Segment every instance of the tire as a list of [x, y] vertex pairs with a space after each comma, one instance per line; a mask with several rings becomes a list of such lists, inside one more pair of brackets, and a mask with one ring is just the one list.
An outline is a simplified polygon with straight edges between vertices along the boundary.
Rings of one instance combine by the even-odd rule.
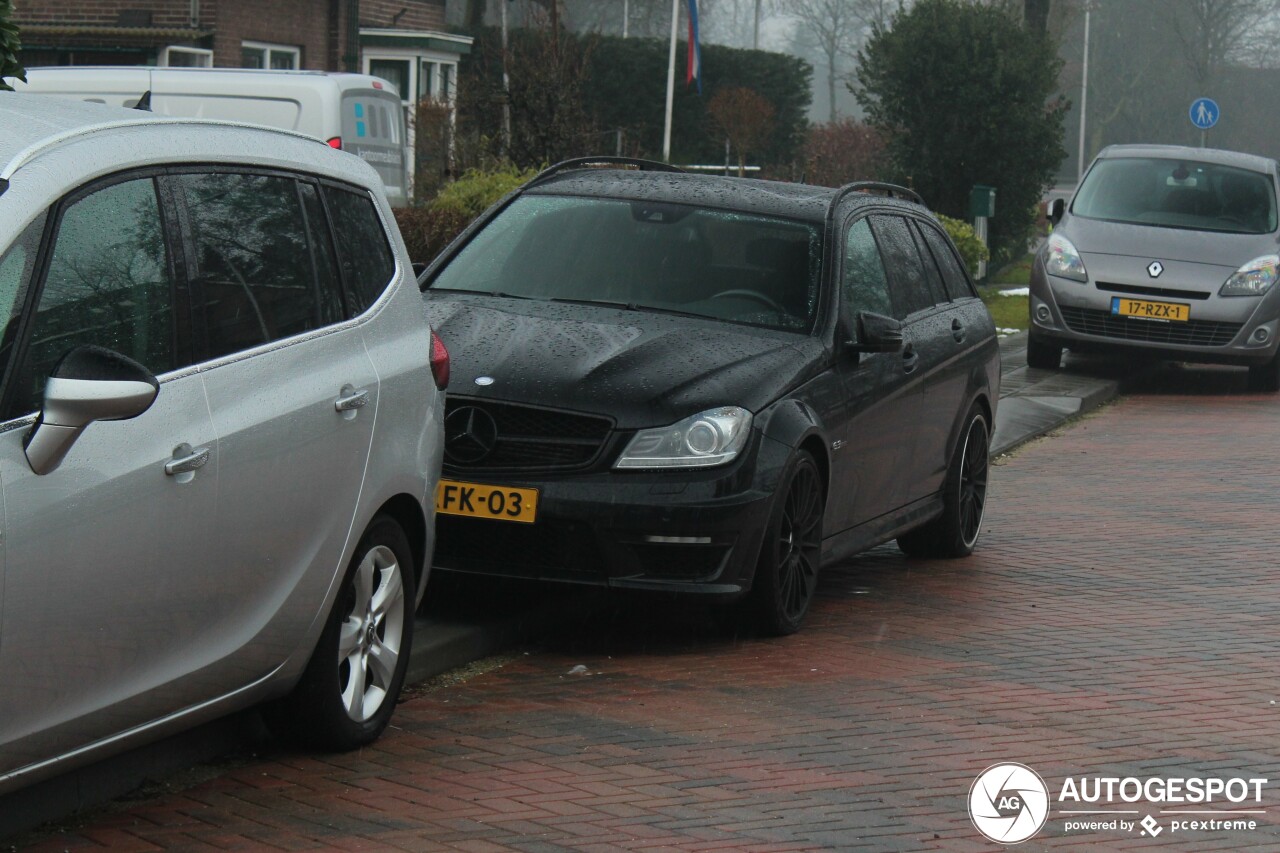
[[1051, 370], [1058, 370], [1061, 363], [1062, 347], [1037, 335], [1029, 334], [1026, 353], [1027, 365], [1032, 368]]
[[346, 751], [371, 743], [380, 736], [392, 716], [406, 673], [412, 646], [414, 614], [414, 564], [408, 540], [399, 524], [388, 516], [376, 516], [358, 544], [336, 600], [304, 674], [292, 692], [267, 708], [264, 717], [277, 737], [308, 747], [333, 751]]
[[1260, 365], [1252, 365], [1248, 367], [1248, 377], [1247, 386], [1249, 391], [1254, 392], [1274, 393], [1280, 390], [1280, 351], [1267, 362]]
[[800, 451], [791, 458], [780, 480], [755, 572], [747, 610], [755, 627], [763, 633], [778, 636], [794, 633], [799, 627], [810, 605], [816, 588], [820, 564], [825, 496], [821, 476], [813, 457], [808, 452]]
[[965, 557], [972, 553], [979, 535], [986, 501], [990, 432], [985, 412], [976, 404], [969, 411], [961, 437], [953, 454], [944, 485], [942, 514], [925, 525], [899, 537], [897, 541], [900, 548], [907, 556], [952, 558]]

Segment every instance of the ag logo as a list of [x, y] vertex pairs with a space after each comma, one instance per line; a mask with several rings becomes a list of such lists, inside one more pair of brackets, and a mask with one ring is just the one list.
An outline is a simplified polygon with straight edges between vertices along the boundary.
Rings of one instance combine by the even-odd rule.
[[977, 829], [990, 840], [1004, 844], [1016, 844], [1031, 838], [1045, 825], [1049, 811], [1049, 794], [1043, 779], [1033, 769], [1017, 763], [1001, 763], [989, 767], [975, 779], [970, 791], [968, 807], [971, 819]]

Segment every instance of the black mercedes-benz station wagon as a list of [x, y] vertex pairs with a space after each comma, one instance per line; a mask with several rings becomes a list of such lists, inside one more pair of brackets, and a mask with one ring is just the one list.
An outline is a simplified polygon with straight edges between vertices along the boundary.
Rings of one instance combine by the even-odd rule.
[[814, 594], [819, 566], [895, 538], [908, 555], [965, 556], [979, 535], [986, 495], [989, 438], [998, 396], [999, 362], [994, 326], [945, 231], [910, 190], [875, 183], [828, 188], [684, 173], [660, 164], [597, 157], [554, 166], [483, 215], [429, 266], [420, 279], [433, 326], [450, 347], [453, 375], [446, 411], [445, 473], [437, 492], [436, 569], [740, 598], [758, 628], [777, 635], [796, 631]]

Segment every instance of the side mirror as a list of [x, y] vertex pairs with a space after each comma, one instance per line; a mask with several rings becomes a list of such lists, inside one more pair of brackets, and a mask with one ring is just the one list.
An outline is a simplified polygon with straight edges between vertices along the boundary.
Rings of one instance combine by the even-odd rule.
[[1061, 198], [1055, 198], [1050, 202], [1047, 214], [1047, 219], [1051, 224], [1056, 226], [1061, 220], [1065, 213], [1065, 200]]
[[100, 420], [126, 420], [142, 414], [152, 405], [159, 391], [159, 382], [144, 366], [125, 356], [101, 347], [86, 345], [70, 350], [54, 368], [46, 384], [42, 410], [24, 445], [26, 456], [34, 474], [43, 475], [56, 470], [78, 437], [90, 423]]
[[846, 347], [856, 353], [879, 353], [896, 352], [902, 349], [904, 341], [901, 323], [896, 319], [870, 312], [860, 312], [857, 317], [858, 340], [846, 342]]

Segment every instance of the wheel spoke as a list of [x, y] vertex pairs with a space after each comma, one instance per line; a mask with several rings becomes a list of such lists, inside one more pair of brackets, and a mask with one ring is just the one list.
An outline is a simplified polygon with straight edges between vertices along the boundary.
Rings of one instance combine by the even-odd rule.
[[371, 645], [369, 656], [369, 667], [372, 684], [383, 690], [389, 689], [393, 678], [399, 656], [398, 652], [392, 649], [379, 639], [375, 639]]
[[342, 700], [349, 717], [354, 720], [363, 721], [365, 717], [363, 710], [363, 706], [366, 689], [366, 669], [363, 661], [359, 659], [360, 655], [355, 657], [351, 662], [348, 682], [342, 696]]
[[353, 612], [361, 616], [367, 613], [373, 589], [374, 575], [376, 571], [375, 558], [375, 551], [371, 550], [363, 559], [355, 571], [352, 583], [355, 599]]
[[364, 621], [354, 615], [345, 620], [341, 625], [338, 642], [338, 663], [350, 659], [354, 653], [358, 651], [364, 630]]
[[372, 600], [372, 613], [379, 619], [385, 617], [392, 607], [398, 606], [403, 600], [403, 584], [399, 568], [394, 562], [389, 566], [385, 567], [381, 572], [382, 582], [374, 594]]

